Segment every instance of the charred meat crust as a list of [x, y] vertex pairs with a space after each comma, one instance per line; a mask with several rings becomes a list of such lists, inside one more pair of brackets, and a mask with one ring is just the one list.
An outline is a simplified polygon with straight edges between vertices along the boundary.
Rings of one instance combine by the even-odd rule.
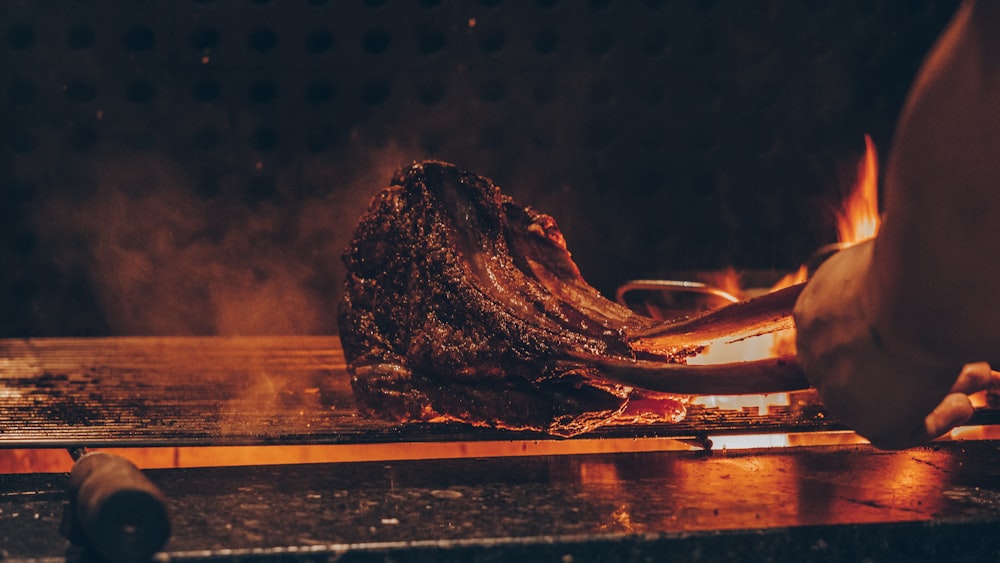
[[[652, 323], [603, 298], [581, 278], [553, 218], [517, 204], [491, 181], [442, 162], [421, 162], [398, 171], [390, 186], [375, 197], [344, 256], [348, 274], [339, 313], [341, 336], [357, 398], [363, 411], [396, 420], [452, 419], [493, 426], [542, 430], [558, 434], [577, 434], [623, 411], [631, 388], [602, 380], [595, 368], [572, 359], [567, 350], [582, 350], [594, 355], [631, 355], [626, 331], [649, 328]], [[670, 399], [670, 417], [681, 407]]]
[[[607, 375], [622, 365], [625, 374], [645, 370], [651, 360], [660, 365], [680, 360], [698, 340], [681, 330], [661, 329], [652, 321], [606, 299], [581, 277], [555, 221], [549, 216], [518, 204], [488, 179], [443, 162], [425, 161], [398, 170], [389, 187], [374, 197], [343, 257], [348, 273], [338, 313], [341, 338], [356, 398], [362, 412], [397, 421], [456, 420], [495, 427], [539, 430], [566, 437], [606, 424], [627, 422], [630, 416], [644, 420], [676, 420], [685, 414], [681, 400], [670, 395], [642, 392], [645, 411], [626, 410], [634, 386]], [[655, 338], [661, 333], [682, 343], [677, 346], [658, 341], [642, 348], [637, 359], [632, 340]]]

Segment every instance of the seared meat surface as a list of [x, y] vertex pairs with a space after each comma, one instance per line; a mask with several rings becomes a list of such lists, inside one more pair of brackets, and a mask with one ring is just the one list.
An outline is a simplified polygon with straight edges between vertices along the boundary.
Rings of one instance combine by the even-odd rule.
[[[636, 389], [630, 382], [665, 376], [696, 377], [682, 360], [705, 344], [684, 327], [693, 323], [697, 330], [720, 326], [711, 318], [661, 325], [608, 300], [582, 278], [552, 217], [518, 204], [489, 180], [445, 163], [427, 161], [399, 170], [388, 187], [374, 198], [343, 257], [349, 271], [339, 312], [340, 333], [356, 398], [362, 412], [396, 421], [454, 420], [502, 428], [539, 430], [562, 436], [578, 434], [604, 424], [656, 420], [678, 420], [685, 414], [682, 398], [660, 392], [673, 390], [673, 385], [644, 384], [653, 391]], [[768, 322], [779, 317], [765, 309]]]

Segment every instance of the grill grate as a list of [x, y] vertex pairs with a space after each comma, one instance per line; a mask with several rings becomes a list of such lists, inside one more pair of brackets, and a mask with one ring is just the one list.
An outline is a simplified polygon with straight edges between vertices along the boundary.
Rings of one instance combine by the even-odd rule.
[[[536, 433], [479, 429], [460, 424], [389, 424], [357, 415], [338, 339], [323, 337], [290, 337], [282, 338], [145, 338], [0, 340], [4, 376], [0, 389], [0, 447], [24, 446], [318, 444], [524, 439], [550, 438]], [[751, 410], [729, 411], [693, 406], [687, 420], [677, 424], [608, 427], [580, 437], [667, 437], [694, 438], [717, 432], [781, 432], [842, 429], [838, 423], [825, 417], [812, 394], [805, 393], [791, 407], [773, 408], [763, 415]]]
[[[331, 444], [528, 439], [551, 439], [543, 434], [474, 428], [460, 424], [389, 424], [357, 415], [338, 338], [323, 337], [223, 338], [166, 338], [125, 338], [0, 340], [0, 367], [5, 375], [0, 383], [0, 447], [244, 445], [261, 444]], [[764, 414], [755, 409], [723, 410], [693, 405], [681, 423], [605, 427], [580, 438], [697, 438], [725, 434], [827, 431], [843, 430], [838, 422], [826, 416], [813, 392], [795, 393], [789, 407], [772, 407]], [[972, 424], [1000, 424], [997, 410], [981, 410]]]

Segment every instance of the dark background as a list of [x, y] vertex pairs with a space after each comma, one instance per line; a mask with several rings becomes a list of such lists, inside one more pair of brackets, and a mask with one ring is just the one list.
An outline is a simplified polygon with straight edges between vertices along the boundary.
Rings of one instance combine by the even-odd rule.
[[926, 52], [957, 6], [957, 1], [498, 0], [460, 1], [186, 0], [105, 1], [0, 1], [0, 336], [68, 335], [333, 333], [343, 271], [339, 257], [365, 204], [401, 164], [426, 157], [447, 160], [496, 180], [507, 193], [556, 217], [586, 278], [608, 295], [625, 279], [721, 268], [791, 270], [835, 236], [830, 207], [850, 185], [868, 132], [884, 158], [905, 93]]

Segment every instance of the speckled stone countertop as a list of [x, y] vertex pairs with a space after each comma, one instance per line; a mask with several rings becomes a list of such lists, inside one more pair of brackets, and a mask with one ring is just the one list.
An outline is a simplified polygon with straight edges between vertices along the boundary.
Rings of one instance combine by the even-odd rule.
[[[515, 558], [558, 561], [635, 560], [673, 554], [682, 559], [701, 561], [758, 560], [996, 560], [1000, 552], [1000, 443], [991, 441], [950, 442], [902, 452], [883, 452], [860, 446], [733, 452], [666, 452], [154, 470], [145, 472], [168, 496], [174, 533], [159, 558], [175, 560], [274, 558], [351, 561], [416, 560], [510, 561]], [[0, 543], [5, 558], [74, 558], [75, 552], [57, 531], [65, 502], [66, 474], [0, 475]]]

